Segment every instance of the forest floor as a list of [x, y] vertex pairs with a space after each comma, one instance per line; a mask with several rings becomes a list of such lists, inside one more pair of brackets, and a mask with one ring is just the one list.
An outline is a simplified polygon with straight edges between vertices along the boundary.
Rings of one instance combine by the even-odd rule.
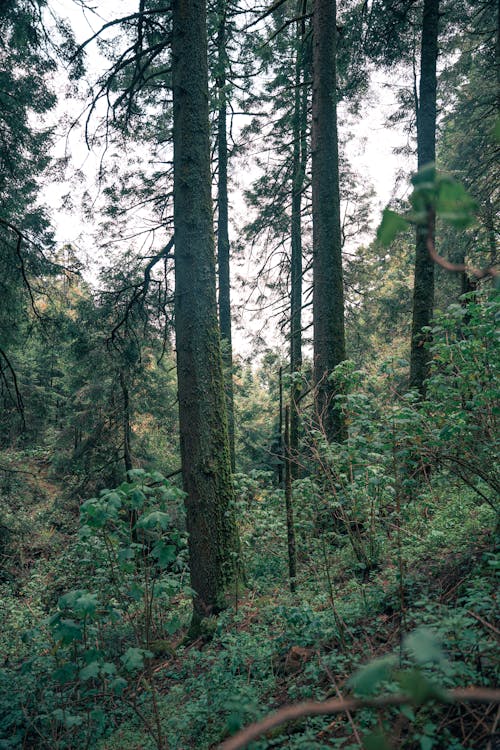
[[[329, 535], [327, 547], [319, 531], [312, 537], [298, 514], [298, 591], [288, 592], [282, 493], [271, 486], [262, 487], [251, 502], [242, 503], [242, 538], [249, 586], [218, 619], [211, 622], [206, 637], [188, 645], [183, 643], [190, 612], [189, 595], [180, 590], [167, 601], [159, 600], [152, 653], [142, 668], [127, 676], [127, 688], [122, 694], [103, 694], [105, 680], [96, 694], [106, 716], [107, 728], [102, 739], [82, 735], [81, 725], [61, 727], [60, 720], [42, 718], [50, 714], [57, 717], [61, 704], [75, 717], [84, 698], [93, 704], [96, 685], [86, 694], [73, 681], [54, 686], [37, 672], [35, 685], [23, 673], [39, 638], [41, 670], [53, 656], [45, 636], [46, 623], [66, 591], [95, 588], [102, 594], [106, 578], [98, 566], [89, 578], [88, 558], [77, 539], [79, 501], [64, 494], [68, 479], [55, 477], [47, 454], [3, 453], [0, 465], [11, 470], [1, 475], [3, 552], [0, 597], [3, 615], [0, 643], [3, 667], [0, 671], [0, 710], [7, 702], [6, 721], [19, 723], [21, 736], [39, 737], [30, 744], [7, 738], [1, 748], [27, 747], [114, 750], [206, 750], [214, 748], [234, 731], [291, 702], [353, 694], [352, 674], [383, 655], [394, 654], [397, 669], [420, 670], [442, 687], [496, 685], [500, 626], [497, 599], [500, 562], [494, 512], [468, 493], [457, 494], [444, 484], [427, 502], [425, 513], [416, 513], [410, 505], [400, 534], [390, 528], [381, 541], [376, 564], [368, 571], [360, 569], [347, 535]], [[303, 719], [274, 730], [251, 748], [410, 748], [444, 750], [493, 749], [498, 741], [498, 706], [428, 706]], [[143, 646], [129, 628], [141, 623], [141, 608], [127, 622], [97, 625], [113, 639], [107, 662], [119, 664], [126, 646]], [[412, 658], [411, 633], [432, 634], [440, 650], [434, 664], [421, 667]], [[24, 719], [14, 715], [13, 687], [19, 692], [33, 690], [36, 705], [21, 703]], [[389, 692], [397, 688], [397, 670], [386, 674], [376, 689]], [[376, 731], [385, 732], [388, 738], [370, 745]], [[34, 643], [24, 637], [34, 629], [38, 631]]]

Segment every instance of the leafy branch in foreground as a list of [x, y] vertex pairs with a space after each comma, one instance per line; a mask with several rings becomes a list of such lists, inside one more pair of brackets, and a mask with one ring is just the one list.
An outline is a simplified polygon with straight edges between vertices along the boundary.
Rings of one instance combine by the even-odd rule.
[[436, 250], [433, 230], [437, 216], [458, 229], [464, 229], [472, 225], [475, 220], [476, 203], [463, 186], [451, 176], [437, 171], [434, 165], [428, 165], [415, 174], [412, 179], [414, 189], [409, 199], [411, 207], [406, 213], [400, 214], [388, 208], [384, 209], [381, 223], [377, 231], [377, 239], [384, 246], [390, 245], [399, 233], [407, 229], [409, 225], [428, 227], [426, 244], [429, 254], [433, 261], [448, 271], [456, 273], [468, 273], [477, 278], [496, 278], [500, 271], [493, 265], [482, 269], [462, 263], [456, 264], [439, 255]]
[[[324, 702], [308, 701], [285, 707], [270, 715], [260, 722], [256, 722], [224, 742], [219, 746], [219, 750], [240, 750], [248, 745], [252, 741], [273, 729], [291, 721], [308, 716], [327, 715], [356, 711], [365, 708], [381, 708], [407, 705], [416, 703], [415, 698], [410, 695], [397, 693], [373, 698], [332, 699]], [[441, 696], [431, 695], [422, 702], [430, 700], [438, 700], [443, 703], [456, 704], [465, 702], [480, 704], [500, 704], [500, 690], [481, 688], [463, 688], [444, 692]]]
[[[500, 704], [500, 690], [479, 687], [459, 688], [448, 690], [428, 678], [422, 669], [433, 664], [439, 666], [444, 673], [449, 674], [452, 668], [433, 632], [425, 628], [418, 628], [404, 638], [403, 646], [414, 666], [402, 670], [398, 668], [397, 656], [389, 654], [376, 659], [359, 669], [349, 680], [348, 685], [362, 697], [344, 698], [337, 692], [338, 698], [324, 701], [308, 701], [284, 707], [260, 721], [252, 724], [221, 744], [218, 750], [240, 750], [259, 737], [277, 727], [294, 720], [305, 717], [346, 713], [368, 708], [378, 709], [408, 705], [421, 706], [431, 701], [447, 704], [471, 703], [478, 704]], [[374, 750], [385, 750], [389, 747], [384, 734], [370, 735], [370, 747]], [[401, 692], [371, 697], [381, 684], [396, 684]]]

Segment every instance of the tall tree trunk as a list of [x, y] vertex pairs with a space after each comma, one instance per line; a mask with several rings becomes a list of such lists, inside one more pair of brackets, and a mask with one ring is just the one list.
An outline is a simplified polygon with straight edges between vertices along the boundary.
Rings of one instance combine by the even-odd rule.
[[314, 43], [313, 58], [312, 151], [313, 262], [314, 377], [316, 388], [316, 409], [328, 440], [343, 440], [346, 436], [345, 422], [335, 403], [336, 387], [328, 378], [334, 368], [345, 359], [344, 302], [341, 238], [337, 117], [336, 70], [336, 0], [314, 0], [313, 23]]
[[284, 447], [285, 463], [285, 499], [286, 513], [289, 580], [290, 589], [293, 594], [296, 590], [296, 545], [293, 506], [292, 475], [292, 461], [290, 441], [290, 409], [287, 404], [285, 411], [285, 443]]
[[283, 431], [283, 368], [280, 366], [278, 374], [278, 386], [279, 390], [278, 411], [278, 430], [276, 451], [277, 457], [277, 483], [279, 487], [283, 486], [284, 454]]
[[[128, 476], [128, 472], [132, 470], [133, 466], [132, 462], [131, 441], [130, 412], [130, 402], [128, 386], [124, 370], [120, 369], [119, 377], [122, 394], [122, 414], [124, 451], [123, 455], [125, 467]], [[138, 535], [136, 526], [138, 519], [138, 513], [137, 509], [129, 509], [129, 522], [132, 542], [138, 543]]]
[[120, 384], [122, 392], [123, 406], [122, 416], [123, 424], [124, 461], [126, 472], [130, 471], [133, 467], [132, 462], [131, 446], [130, 409], [130, 401], [128, 388], [124, 372], [120, 369]]
[[496, 36], [495, 45], [495, 62], [496, 84], [496, 99], [497, 115], [500, 110], [500, 0], [497, 0]]
[[303, 46], [305, 34], [305, 0], [298, 0], [298, 15], [303, 17], [297, 22], [296, 42], [297, 46], [295, 69], [295, 85], [293, 131], [293, 171], [291, 229], [291, 305], [290, 328], [290, 370], [292, 375], [290, 419], [290, 449], [292, 478], [299, 476], [299, 444], [300, 428], [299, 405], [301, 393], [301, 385], [299, 377], [293, 378], [294, 374], [300, 372], [302, 365], [302, 230], [301, 220], [302, 194], [304, 185], [307, 155], [306, 133], [307, 125], [307, 88], [304, 84], [303, 67]]
[[[435, 162], [436, 118], [436, 102], [437, 80], [436, 70], [438, 47], [439, 0], [424, 0], [421, 51], [419, 97], [417, 116], [417, 145], [419, 170]], [[425, 346], [426, 334], [422, 332], [423, 328], [430, 325], [433, 313], [434, 295], [434, 261], [430, 258], [427, 248], [427, 235], [430, 230], [434, 235], [434, 227], [421, 226], [417, 228], [413, 302], [410, 365], [410, 387], [417, 389], [422, 397], [425, 397], [425, 381], [428, 376], [430, 358], [428, 350]]]
[[230, 249], [228, 225], [228, 167], [226, 73], [227, 58], [226, 54], [227, 34], [226, 15], [227, 11], [226, 0], [218, 0], [217, 6], [218, 22], [217, 42], [218, 60], [217, 88], [218, 92], [218, 225], [217, 240], [219, 292], [219, 315], [223, 362], [231, 464], [232, 471], [235, 471], [235, 439], [234, 416], [233, 375], [230, 285]]
[[237, 579], [239, 547], [238, 534], [232, 507], [233, 495], [217, 309], [215, 255], [212, 215], [208, 98], [206, 7], [204, 0], [173, 0], [172, 66], [173, 90], [175, 273], [175, 316], [181, 455], [189, 541], [191, 584], [194, 591], [194, 611], [191, 633], [195, 634], [201, 619], [219, 611], [226, 605], [226, 589]]

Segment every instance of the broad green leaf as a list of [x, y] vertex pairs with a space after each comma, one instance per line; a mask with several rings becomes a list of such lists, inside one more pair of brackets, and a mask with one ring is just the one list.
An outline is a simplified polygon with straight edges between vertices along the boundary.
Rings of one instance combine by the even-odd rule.
[[462, 184], [450, 178], [443, 177], [439, 184], [436, 205], [436, 211], [438, 216], [459, 228], [465, 228], [474, 222], [474, 213], [477, 204], [466, 191]]
[[75, 611], [79, 614], [86, 615], [93, 614], [97, 607], [98, 603], [98, 599], [97, 594], [93, 594], [88, 592], [83, 592], [80, 596], [76, 598], [73, 606]]
[[117, 672], [116, 668], [115, 664], [114, 664], [110, 662], [106, 662], [102, 665], [101, 669], [102, 673], [108, 675], [113, 675]]
[[364, 750], [390, 750], [390, 746], [384, 733], [380, 731], [374, 731], [363, 737], [362, 741]]
[[71, 590], [65, 594], [60, 597], [58, 601], [58, 606], [61, 610], [73, 608], [77, 599], [81, 596], [87, 592], [84, 590]]
[[79, 676], [81, 680], [85, 682], [90, 679], [97, 678], [99, 674], [100, 667], [99, 662], [95, 661], [80, 670]]
[[66, 728], [70, 729], [74, 727], [80, 726], [83, 722], [83, 718], [81, 716], [69, 714], [68, 712], [62, 709], [58, 708], [52, 711], [52, 716], [58, 721], [63, 724]]
[[416, 190], [430, 190], [434, 188], [436, 184], [436, 169], [434, 164], [427, 164], [412, 175], [411, 181]]
[[131, 647], [120, 657], [124, 666], [127, 671], [133, 671], [144, 667], [144, 659], [153, 657], [153, 653], [144, 649], [135, 647]]
[[74, 663], [68, 662], [55, 670], [52, 674], [53, 679], [57, 682], [61, 684], [65, 684], [72, 681], [75, 677], [78, 668]]
[[65, 645], [72, 643], [72, 642], [81, 640], [83, 636], [82, 628], [78, 623], [71, 619], [61, 619], [59, 622], [53, 632], [55, 639], [60, 641]]
[[151, 553], [152, 556], [157, 559], [158, 563], [160, 567], [167, 567], [171, 563], [175, 561], [177, 556], [177, 553], [175, 545], [166, 544], [163, 540], [159, 540], [155, 545]]
[[447, 661], [436, 636], [432, 631], [424, 627], [420, 627], [415, 630], [404, 638], [404, 648], [418, 664], [439, 663], [444, 663]]
[[92, 722], [100, 728], [103, 729], [106, 724], [106, 714], [102, 708], [96, 706], [90, 713], [90, 717]]
[[420, 744], [421, 750], [432, 750], [435, 744], [435, 739], [426, 735], [424, 735], [420, 737]]
[[357, 693], [361, 695], [369, 695], [375, 692], [380, 683], [390, 678], [396, 661], [394, 656], [389, 655], [376, 659], [358, 670], [349, 680], [348, 683], [353, 689]]
[[111, 491], [106, 494], [104, 498], [109, 508], [118, 509], [122, 506], [122, 495], [124, 494], [116, 491]]
[[390, 209], [386, 208], [383, 212], [381, 224], [379, 226], [377, 230], [377, 240], [384, 246], [389, 246], [398, 234], [408, 228], [408, 222], [404, 217]]
[[175, 616], [165, 625], [167, 632], [171, 635], [175, 634], [180, 628], [182, 625], [182, 621], [176, 616]]
[[137, 510], [141, 509], [144, 505], [146, 498], [145, 494], [139, 489], [135, 488], [129, 495], [129, 504], [132, 509]]
[[170, 515], [161, 511], [153, 511], [139, 519], [138, 523], [136, 524], [137, 528], [149, 529], [160, 528], [163, 530], [167, 529], [170, 523]]
[[430, 700], [435, 699], [442, 701], [446, 701], [447, 694], [442, 688], [429, 680], [418, 668], [413, 670], [406, 670], [399, 673], [396, 677], [398, 683], [402, 689], [412, 700], [416, 705], [420, 705]]
[[109, 685], [111, 691], [120, 696], [126, 688], [128, 683], [125, 679], [121, 677], [116, 677]]
[[116, 556], [121, 564], [134, 559], [134, 551], [131, 547], [121, 549]]
[[135, 582], [132, 583], [129, 588], [128, 593], [129, 596], [136, 601], [140, 601], [144, 593], [144, 589]]
[[68, 729], [70, 729], [81, 726], [84, 722], [84, 718], [82, 716], [70, 714], [66, 714], [64, 721], [65, 727]]
[[151, 481], [156, 483], [160, 483], [164, 481], [164, 477], [161, 473], [157, 471], [154, 471], [150, 473], [150, 477]]

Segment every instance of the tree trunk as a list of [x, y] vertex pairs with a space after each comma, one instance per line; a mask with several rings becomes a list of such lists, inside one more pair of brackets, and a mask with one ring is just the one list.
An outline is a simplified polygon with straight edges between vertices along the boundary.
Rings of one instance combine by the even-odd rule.
[[292, 476], [296, 479], [299, 475], [299, 446], [300, 428], [299, 403], [302, 389], [299, 376], [294, 378], [294, 373], [300, 373], [302, 362], [302, 233], [301, 219], [302, 195], [304, 186], [307, 155], [306, 133], [307, 125], [307, 90], [303, 78], [303, 46], [305, 34], [305, 0], [299, 0], [297, 16], [303, 16], [297, 23], [297, 31], [296, 36], [297, 48], [295, 68], [295, 87], [293, 129], [293, 174], [291, 224], [291, 305], [290, 328], [290, 370], [292, 375], [290, 421], [290, 451]]
[[231, 463], [231, 470], [235, 471], [235, 439], [234, 414], [233, 375], [230, 285], [230, 248], [228, 226], [228, 182], [227, 113], [226, 86], [226, 45], [227, 41], [226, 26], [226, 0], [218, 0], [217, 8], [218, 20], [217, 46], [218, 54], [218, 73], [217, 77], [218, 105], [218, 221], [217, 243], [219, 292], [219, 315], [224, 373], [225, 389]]
[[285, 494], [287, 534], [288, 557], [289, 569], [289, 581], [290, 589], [293, 594], [296, 590], [296, 546], [293, 507], [292, 476], [292, 461], [290, 439], [290, 410], [287, 404], [285, 412]]
[[282, 488], [283, 484], [284, 456], [283, 433], [283, 368], [280, 366], [278, 374], [279, 401], [278, 406], [278, 424], [277, 447], [276, 454], [277, 452], [277, 485]]
[[313, 312], [314, 334], [314, 377], [316, 389], [316, 407], [319, 419], [328, 440], [343, 440], [346, 436], [346, 426], [341, 413], [335, 403], [336, 387], [328, 378], [334, 368], [345, 359], [344, 302], [341, 242], [337, 116], [336, 73], [336, 0], [315, 0], [313, 16], [314, 45], [313, 52], [312, 164], [313, 250]]
[[[436, 70], [438, 47], [439, 0], [424, 0], [421, 52], [419, 98], [417, 114], [417, 145], [419, 170], [435, 162], [436, 116], [436, 101], [437, 81]], [[427, 231], [434, 233], [434, 227], [421, 226], [417, 228], [416, 245], [410, 363], [410, 387], [417, 389], [422, 398], [425, 397], [425, 381], [428, 376], [430, 358], [428, 349], [424, 345], [428, 335], [421, 329], [430, 325], [433, 313], [434, 293], [434, 261], [430, 258], [427, 248]]]
[[130, 411], [130, 401], [128, 388], [124, 372], [120, 369], [120, 384], [122, 392], [123, 406], [122, 416], [123, 424], [123, 433], [124, 455], [123, 455], [126, 472], [130, 471], [133, 467], [132, 462], [131, 444]]
[[226, 604], [226, 590], [238, 577], [239, 540], [233, 510], [233, 495], [217, 309], [215, 255], [212, 216], [208, 98], [206, 7], [204, 0], [173, 0], [172, 65], [173, 87], [175, 274], [175, 316], [181, 455], [189, 540], [191, 583], [194, 593], [194, 612], [191, 633], [195, 633], [202, 619], [221, 610]]

